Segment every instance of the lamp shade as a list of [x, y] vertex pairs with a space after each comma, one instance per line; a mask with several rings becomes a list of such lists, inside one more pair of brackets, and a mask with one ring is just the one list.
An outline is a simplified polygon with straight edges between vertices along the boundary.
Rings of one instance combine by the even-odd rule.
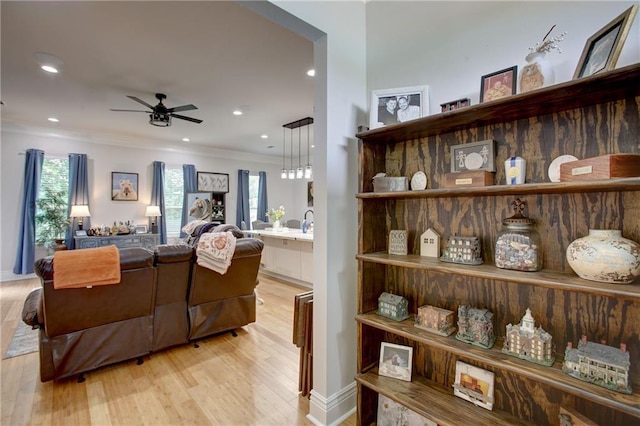
[[88, 206], [89, 205], [71, 205], [70, 217], [74, 218], [75, 217], [91, 217], [90, 212]]
[[147, 206], [145, 216], [148, 217], [152, 217], [161, 216], [160, 206]]

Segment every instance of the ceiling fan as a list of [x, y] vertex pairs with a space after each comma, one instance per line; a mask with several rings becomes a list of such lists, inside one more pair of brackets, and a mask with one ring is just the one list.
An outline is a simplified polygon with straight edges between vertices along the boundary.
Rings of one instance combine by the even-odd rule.
[[189, 121], [196, 123], [201, 123], [203, 120], [198, 119], [177, 114], [175, 112], [194, 110], [198, 108], [191, 104], [184, 105], [176, 107], [168, 108], [161, 102], [168, 97], [164, 94], [160, 93], [156, 93], [155, 96], [159, 101], [158, 105], [154, 106], [134, 96], [127, 95], [127, 97], [151, 109], [150, 111], [119, 109], [109, 109], [112, 111], [135, 112], [142, 112], [149, 113], [150, 118], [149, 123], [152, 125], [162, 127], [166, 127], [170, 126], [172, 117]]

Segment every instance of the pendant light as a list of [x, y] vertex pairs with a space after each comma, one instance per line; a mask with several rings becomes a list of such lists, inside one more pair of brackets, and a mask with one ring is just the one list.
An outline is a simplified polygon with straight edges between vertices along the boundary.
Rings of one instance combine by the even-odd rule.
[[304, 173], [304, 178], [307, 179], [311, 179], [312, 175], [312, 167], [310, 164], [310, 141], [309, 143], [310, 137], [310, 122], [307, 126], [307, 162]]
[[295, 179], [295, 171], [293, 168], [293, 130], [291, 130], [290, 135], [290, 154], [291, 152], [290, 159], [290, 167], [288, 173], [288, 178], [291, 179]]
[[301, 127], [298, 127], [299, 132], [298, 139], [298, 161], [298, 166], [296, 170], [296, 179], [302, 179], [304, 174], [303, 167], [302, 169], [301, 162]]
[[283, 126], [283, 139], [282, 137], [283, 145], [283, 166], [281, 170], [281, 179], [287, 179], [287, 172], [285, 164], [285, 129]]

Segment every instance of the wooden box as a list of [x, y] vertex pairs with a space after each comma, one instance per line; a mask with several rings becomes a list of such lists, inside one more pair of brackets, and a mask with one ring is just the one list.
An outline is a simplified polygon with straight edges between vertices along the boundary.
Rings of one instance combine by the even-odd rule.
[[492, 186], [494, 183], [494, 177], [495, 173], [485, 170], [476, 170], [472, 171], [468, 171], [447, 173], [445, 175], [445, 187], [448, 188], [475, 187]]
[[567, 182], [602, 179], [632, 177], [636, 177], [640, 176], [640, 155], [636, 154], [610, 154], [574, 161], [561, 164], [560, 169], [560, 182]]

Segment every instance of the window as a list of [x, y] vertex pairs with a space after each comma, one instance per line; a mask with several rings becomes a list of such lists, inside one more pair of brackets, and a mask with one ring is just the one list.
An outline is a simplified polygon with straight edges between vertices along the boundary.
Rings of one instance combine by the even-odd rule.
[[[63, 192], [64, 208], [65, 214], [68, 206], [69, 176], [69, 166], [67, 158], [49, 158], [45, 157], [43, 163], [42, 171], [39, 188], [38, 198], [39, 200], [45, 197], [47, 193], [52, 193]], [[41, 242], [47, 240], [52, 237], [52, 231], [48, 229], [49, 225], [36, 222], [36, 240]], [[37, 207], [36, 215], [40, 214], [43, 212]]]
[[[250, 173], [249, 180], [249, 195], [250, 217], [251, 222], [257, 220], [257, 208], [258, 200], [259, 178], [259, 174]], [[266, 219], [262, 218], [260, 219], [264, 221]]]
[[184, 194], [183, 171], [181, 167], [177, 168], [171, 168], [167, 167], [165, 173], [165, 180], [164, 184], [165, 194], [165, 216], [167, 236], [179, 236], [181, 230], [182, 210]]

